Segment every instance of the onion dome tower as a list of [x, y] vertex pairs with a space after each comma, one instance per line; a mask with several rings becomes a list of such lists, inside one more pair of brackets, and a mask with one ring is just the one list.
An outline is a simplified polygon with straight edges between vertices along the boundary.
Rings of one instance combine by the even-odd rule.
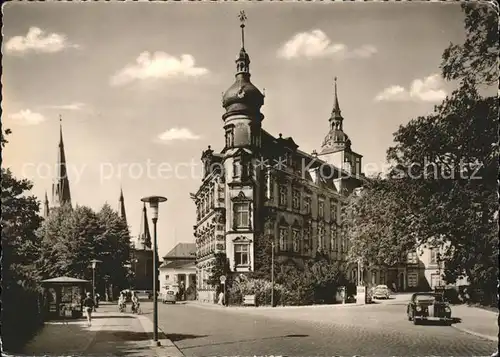
[[264, 103], [264, 96], [257, 87], [252, 84], [250, 80], [250, 58], [245, 49], [244, 36], [245, 22], [247, 18], [243, 10], [239, 15], [242, 43], [238, 57], [236, 60], [236, 68], [235, 81], [227, 91], [223, 95], [222, 104], [227, 112], [221, 117], [225, 120], [234, 115], [243, 115], [261, 123], [264, 117], [260, 112], [260, 108]]

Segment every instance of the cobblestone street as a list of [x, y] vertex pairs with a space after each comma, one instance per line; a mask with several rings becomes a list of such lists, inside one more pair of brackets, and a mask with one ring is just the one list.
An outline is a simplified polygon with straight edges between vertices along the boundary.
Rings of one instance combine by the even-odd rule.
[[[489, 356], [497, 349], [497, 343], [468, 334], [449, 326], [427, 325], [415, 326], [406, 319], [405, 307], [400, 305], [375, 305], [342, 307], [338, 306], [330, 306], [296, 308], [254, 309], [205, 307], [192, 304], [159, 305], [160, 327], [185, 355], [207, 356], [212, 355], [286, 355], [290, 356], [309, 355], [348, 355], [377, 356], [397, 355], [402, 356], [415, 355], [466, 356]], [[146, 316], [151, 317], [151, 306], [145, 303], [144, 310]]]

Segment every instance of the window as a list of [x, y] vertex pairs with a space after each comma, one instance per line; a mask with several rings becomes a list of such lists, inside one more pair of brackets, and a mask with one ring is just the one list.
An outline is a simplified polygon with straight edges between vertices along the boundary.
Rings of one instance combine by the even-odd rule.
[[438, 250], [435, 248], [431, 248], [430, 253], [430, 263], [433, 264], [437, 264], [438, 262], [437, 256]]
[[300, 191], [298, 190], [293, 190], [292, 199], [292, 208], [295, 209], [300, 209]]
[[337, 206], [335, 200], [331, 200], [330, 203], [330, 221], [332, 222], [336, 222], [337, 220]]
[[286, 206], [287, 202], [287, 187], [283, 185], [281, 185], [279, 191], [279, 204], [283, 206]]
[[233, 164], [233, 177], [241, 177], [241, 163], [239, 159], [234, 159]]
[[165, 275], [165, 280], [168, 281], [169, 279], [169, 275], [167, 275], [169, 274]]
[[303, 241], [304, 239], [304, 253], [309, 253], [310, 247], [310, 240], [311, 234], [310, 227], [306, 227], [304, 230]]
[[323, 249], [324, 245], [324, 228], [322, 227], [318, 227], [318, 250]]
[[435, 288], [435, 287], [443, 285], [442, 282], [442, 280], [440, 274], [431, 274], [431, 288]]
[[332, 225], [330, 229], [330, 249], [334, 251], [337, 251], [336, 246], [336, 231], [335, 226]]
[[226, 131], [225, 137], [226, 141], [226, 147], [232, 147], [234, 143], [234, 138], [233, 129], [231, 128], [227, 130]]
[[235, 226], [237, 228], [247, 228], [250, 226], [249, 217], [249, 203], [234, 203]]
[[284, 227], [281, 227], [279, 230], [279, 250], [282, 251], [286, 251], [287, 249], [287, 233], [288, 229]]
[[418, 262], [417, 256], [417, 252], [411, 252], [409, 253], [408, 254], [408, 258], [407, 263], [410, 264], [417, 264]]
[[323, 218], [324, 216], [324, 201], [320, 200], [318, 202], [318, 216], [319, 218]]
[[293, 229], [292, 233], [293, 245], [293, 252], [300, 252], [300, 230], [298, 229]]
[[273, 197], [273, 185], [272, 176], [269, 168], [268, 170], [267, 168], [265, 178], [266, 176], [266, 198], [268, 199], [272, 199]]
[[309, 197], [305, 197], [304, 200], [304, 209], [306, 214], [310, 214], [311, 212], [311, 198]]
[[235, 266], [244, 266], [249, 265], [249, 245], [247, 244], [235, 244], [234, 249], [234, 254]]

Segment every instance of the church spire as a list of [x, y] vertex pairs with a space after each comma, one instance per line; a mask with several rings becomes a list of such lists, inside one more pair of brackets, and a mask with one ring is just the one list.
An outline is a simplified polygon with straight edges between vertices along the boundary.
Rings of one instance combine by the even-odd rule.
[[49, 202], [47, 194], [47, 191], [45, 191], [45, 196], [43, 210], [43, 217], [46, 219], [48, 216], [50, 211], [49, 208]]
[[120, 218], [122, 218], [127, 225], [126, 211], [125, 208], [124, 199], [123, 190], [124, 189], [120, 188], [119, 207], [119, 214]]
[[57, 172], [53, 188], [53, 202], [52, 202], [55, 207], [59, 207], [65, 204], [71, 205], [71, 197], [70, 192], [69, 181], [67, 173], [67, 166], [64, 147], [62, 128], [62, 117], [60, 114], [59, 118], [60, 124], [60, 138], [58, 148]]
[[332, 110], [330, 120], [329, 118], [331, 130], [332, 129], [343, 130], [342, 126], [343, 118], [341, 114], [341, 112], [338, 99], [337, 86], [337, 77], [334, 77], [334, 105]]
[[151, 249], [151, 238], [149, 229], [147, 213], [146, 205], [144, 202], [143, 211], [141, 217], [141, 221], [140, 230], [139, 234], [138, 239], [139, 246], [142, 246], [143, 249]]
[[249, 67], [250, 63], [250, 59], [245, 49], [245, 39], [244, 35], [245, 23], [247, 19], [245, 12], [243, 10], [239, 13], [238, 17], [240, 21], [241, 35], [241, 47], [239, 55], [236, 61], [237, 67], [237, 71], [236, 75], [243, 73], [250, 77], [250, 69]]

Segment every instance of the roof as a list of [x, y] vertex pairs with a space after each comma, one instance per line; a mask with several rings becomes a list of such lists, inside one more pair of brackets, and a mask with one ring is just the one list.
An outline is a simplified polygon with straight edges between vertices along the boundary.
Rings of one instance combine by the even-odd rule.
[[45, 283], [62, 284], [76, 284], [89, 283], [90, 281], [82, 279], [68, 277], [66, 276], [61, 276], [63, 277], [59, 277], [43, 280], [42, 279], [41, 283]]
[[160, 268], [167, 269], [173, 269], [188, 268], [193, 267], [191, 268], [195, 269], [195, 264], [194, 260], [175, 260], [173, 261], [168, 261], [163, 263], [160, 267]]
[[196, 256], [196, 244], [194, 243], [178, 243], [178, 244], [162, 258], [165, 260], [178, 259], [182, 258], [186, 258], [189, 260], [195, 260]]

